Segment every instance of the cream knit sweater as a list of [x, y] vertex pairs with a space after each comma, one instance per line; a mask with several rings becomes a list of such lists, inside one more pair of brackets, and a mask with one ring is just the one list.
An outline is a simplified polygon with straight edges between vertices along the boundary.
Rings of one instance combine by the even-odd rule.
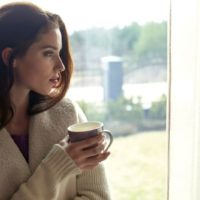
[[0, 130], [0, 200], [109, 200], [110, 198], [107, 181], [105, 175], [104, 167], [101, 163], [95, 168], [93, 170], [81, 171], [70, 157], [65, 151], [67, 143], [58, 144], [61, 140], [65, 141], [67, 127], [71, 124], [86, 120], [82, 112], [79, 107], [68, 99], [64, 99], [52, 108], [47, 111], [43, 112], [32, 117], [30, 122], [29, 137], [29, 164], [27, 163], [22, 154], [10, 136], [6, 129]]

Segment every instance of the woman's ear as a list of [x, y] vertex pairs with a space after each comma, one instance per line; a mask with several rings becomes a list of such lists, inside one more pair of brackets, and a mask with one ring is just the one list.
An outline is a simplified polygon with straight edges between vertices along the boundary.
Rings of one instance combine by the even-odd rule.
[[8, 66], [9, 65], [9, 61], [11, 54], [13, 50], [12, 48], [7, 47], [4, 49], [3, 50], [1, 54], [2, 59], [5, 65]]

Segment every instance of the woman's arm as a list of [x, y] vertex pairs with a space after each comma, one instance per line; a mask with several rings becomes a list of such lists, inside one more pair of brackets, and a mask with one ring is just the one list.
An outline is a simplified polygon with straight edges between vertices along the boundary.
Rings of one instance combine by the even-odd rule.
[[64, 147], [61, 145], [58, 144], [54, 145], [52, 149], [47, 156], [41, 163], [37, 168], [30, 178], [26, 182], [22, 184], [10, 200], [48, 200], [57, 200], [57, 197], [59, 188], [59, 184], [63, 179], [67, 180], [66, 178], [68, 175], [69, 179], [71, 175], [77, 175], [81, 173], [80, 169], [79, 169], [73, 161], [67, 154], [65, 151]]
[[31, 177], [26, 182], [22, 184], [10, 200], [48, 200], [58, 200], [57, 196], [59, 192], [59, 183], [64, 180], [63, 184], [66, 184], [66, 187], [70, 187], [66, 177], [70, 178], [72, 175], [76, 175], [77, 179], [77, 189], [76, 187], [77, 194], [74, 200], [109, 200], [110, 198], [108, 186], [103, 165], [101, 163], [96, 167], [92, 169], [81, 171], [79, 167], [75, 163], [67, 154], [64, 145], [56, 144], [45, 159], [41, 163], [37, 168]]
[[59, 187], [61, 182], [68, 187], [70, 187], [70, 183], [68, 181], [72, 175], [76, 177], [76, 189], [77, 194], [74, 200], [109, 200], [110, 198], [108, 186], [103, 165], [99, 163], [95, 168], [93, 165], [87, 169], [81, 170], [68, 154], [67, 149], [68, 146], [64, 139], [60, 144], [54, 145], [52, 149], [45, 159], [41, 163], [29, 179], [19, 187], [18, 191], [14, 194], [10, 200], [48, 200], [61, 200], [56, 197], [59, 193]]

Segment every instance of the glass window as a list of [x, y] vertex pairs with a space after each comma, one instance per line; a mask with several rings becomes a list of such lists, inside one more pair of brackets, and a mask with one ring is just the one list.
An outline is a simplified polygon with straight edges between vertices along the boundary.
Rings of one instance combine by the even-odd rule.
[[[93, 0], [87, 0], [81, 1], [75, 0], [67, 1], [63, 0], [55, 1], [50, 1], [32, 0], [32, 2], [61, 15], [65, 22], [69, 33], [75, 67], [73, 79], [69, 90], [67, 96], [78, 102], [87, 116], [88, 120], [96, 120], [104, 122], [105, 128], [111, 130], [114, 136], [114, 142], [110, 150], [112, 153], [109, 159], [105, 161], [106, 171], [108, 176], [113, 199], [118, 200], [162, 200], [166, 199], [167, 189], [168, 143], [168, 136], [166, 132], [166, 120], [167, 82], [167, 37], [168, 1], [164, 0], [153, 0], [149, 1], [143, 0], [138, 1], [130, 0], [103, 0], [99, 1]], [[2, 0], [1, 3], [12, 2], [7, 0]]]

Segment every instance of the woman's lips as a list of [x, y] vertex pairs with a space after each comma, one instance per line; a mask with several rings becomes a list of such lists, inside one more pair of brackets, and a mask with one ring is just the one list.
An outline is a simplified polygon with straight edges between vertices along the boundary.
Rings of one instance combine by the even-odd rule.
[[50, 82], [55, 86], [58, 84], [59, 80], [60, 79], [56, 78], [54, 79], [50, 79]]
[[53, 86], [54, 87], [56, 87], [59, 83], [60, 79], [60, 75], [59, 74], [55, 74], [57, 75], [52, 76], [49, 80]]

